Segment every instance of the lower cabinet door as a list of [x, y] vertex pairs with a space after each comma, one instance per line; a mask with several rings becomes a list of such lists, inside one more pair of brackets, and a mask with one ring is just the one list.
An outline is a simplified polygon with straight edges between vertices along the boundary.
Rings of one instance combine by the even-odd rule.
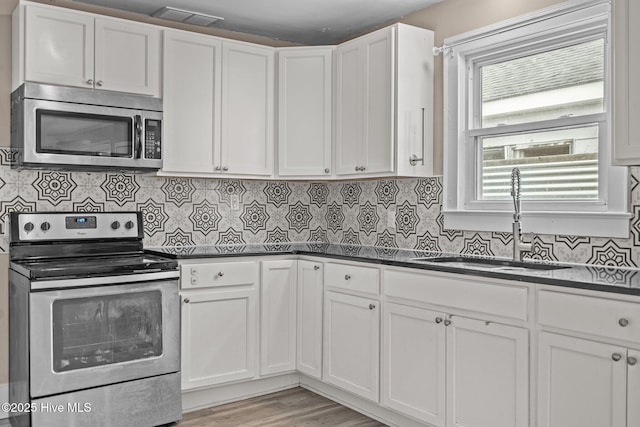
[[640, 426], [640, 351], [630, 350], [628, 353], [627, 363], [628, 375], [627, 418], [627, 427]]
[[[627, 369], [626, 348], [549, 333], [541, 332], [539, 336], [538, 410], [538, 427], [636, 427], [638, 423], [626, 424], [626, 408], [627, 390], [626, 375]], [[638, 406], [637, 400], [633, 405]]]
[[447, 427], [525, 427], [529, 425], [529, 355], [529, 342], [527, 329], [459, 317], [452, 317], [444, 322], [447, 326]]
[[381, 401], [385, 406], [435, 426], [444, 426], [445, 420], [446, 327], [442, 324], [445, 314], [391, 303], [386, 303], [384, 308], [383, 323]]
[[297, 271], [296, 267], [297, 261], [293, 260], [262, 261], [262, 276], [260, 297], [261, 303], [260, 318], [260, 375], [267, 375], [296, 370], [296, 281]]
[[304, 260], [298, 260], [298, 284], [297, 357], [297, 370], [314, 378], [321, 379], [322, 373], [322, 366], [323, 298], [323, 264]]
[[251, 289], [186, 292], [182, 294], [182, 390], [209, 386], [254, 377], [256, 373], [257, 335], [257, 289], [254, 285]]
[[377, 402], [379, 398], [379, 301], [367, 298], [348, 295], [335, 292], [326, 292], [325, 305], [324, 366], [323, 373], [324, 381], [366, 398]]

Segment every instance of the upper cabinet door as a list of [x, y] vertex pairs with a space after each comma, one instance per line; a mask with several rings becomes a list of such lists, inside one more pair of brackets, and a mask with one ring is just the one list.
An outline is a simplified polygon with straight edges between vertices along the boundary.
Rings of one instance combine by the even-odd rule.
[[620, 165], [640, 165], [640, 119], [640, 91], [640, 51], [637, 46], [637, 42], [640, 38], [640, 28], [637, 24], [640, 20], [640, 2], [633, 0], [614, 0], [613, 5], [613, 50], [614, 56], [613, 89], [613, 163]]
[[278, 50], [278, 175], [283, 176], [328, 176], [331, 172], [331, 160], [332, 64], [332, 47], [310, 47], [308, 48], [286, 48]]
[[224, 41], [222, 59], [223, 68], [222, 81], [222, 171], [229, 174], [252, 175], [273, 175], [274, 125], [274, 48]]
[[113, 91], [136, 93], [145, 95], [160, 96], [160, 30], [152, 27], [134, 23], [129, 23], [119, 20], [98, 18], [95, 22], [95, 82], [96, 88]]
[[33, 6], [29, 6], [24, 9], [26, 14], [25, 25], [25, 80], [39, 82], [81, 87], [93, 87], [94, 63], [94, 18], [88, 15], [58, 8], [53, 9]]
[[362, 81], [364, 85], [364, 146], [365, 150], [363, 168], [365, 173], [388, 173], [393, 172], [394, 168], [393, 164], [395, 143], [394, 133], [395, 129], [394, 92], [394, 41], [395, 27], [390, 27], [375, 32], [362, 38], [364, 57], [364, 73]]
[[164, 69], [163, 92], [164, 116], [164, 151], [163, 172], [206, 173], [213, 173], [215, 167], [219, 165], [221, 86], [221, 58], [222, 42], [215, 38], [182, 31], [164, 30]]
[[357, 174], [363, 162], [364, 145], [363, 104], [363, 87], [362, 83], [363, 57], [363, 46], [359, 39], [340, 45], [336, 50], [336, 102], [335, 161], [335, 172], [340, 175]]

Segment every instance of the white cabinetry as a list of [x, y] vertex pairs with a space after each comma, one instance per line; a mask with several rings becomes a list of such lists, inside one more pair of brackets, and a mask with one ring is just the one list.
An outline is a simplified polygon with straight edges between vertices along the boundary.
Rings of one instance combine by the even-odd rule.
[[625, 165], [640, 165], [640, 121], [636, 118], [640, 117], [640, 65], [640, 51], [636, 45], [640, 39], [640, 28], [637, 24], [640, 20], [640, 3], [636, 0], [616, 0], [612, 2], [613, 12], [613, 41], [612, 45], [614, 54], [613, 81], [613, 148], [614, 164]]
[[260, 346], [261, 350], [260, 365], [260, 372], [261, 376], [296, 370], [296, 354], [297, 278], [297, 261], [293, 260], [262, 261], [262, 273], [260, 289], [260, 327], [261, 335]]
[[278, 175], [286, 178], [324, 177], [329, 176], [331, 172], [332, 114], [332, 47], [297, 47], [278, 49]]
[[183, 31], [164, 30], [164, 68], [163, 92], [164, 114], [164, 139], [163, 172], [176, 172], [212, 173], [215, 167], [220, 165], [219, 146], [220, 148], [221, 62], [222, 41], [215, 38]]
[[617, 427], [634, 427], [640, 425], [640, 412], [638, 408], [640, 377], [640, 304], [626, 300], [542, 290], [538, 292], [538, 322], [543, 330], [539, 334], [538, 427], [589, 427], [604, 426]]
[[374, 299], [350, 295], [330, 291], [325, 293], [325, 317], [324, 354], [324, 381], [371, 400], [378, 402], [379, 363], [379, 301]]
[[13, 89], [25, 81], [30, 81], [156, 96], [160, 96], [160, 30], [153, 26], [55, 7], [28, 4], [18, 6], [13, 17]]
[[[433, 105], [433, 32], [401, 24], [396, 24], [340, 45], [336, 48], [336, 121], [335, 144], [335, 171], [337, 175], [408, 176], [426, 176], [432, 173]], [[412, 156], [422, 160], [409, 163]]]
[[258, 337], [258, 264], [254, 262], [222, 263], [189, 263], [181, 265], [182, 331], [182, 390], [188, 390], [256, 377], [256, 360]]
[[224, 40], [222, 50], [222, 132], [221, 165], [222, 172], [237, 175], [263, 175], [268, 176], [273, 174], [274, 128], [274, 48], [230, 41]]
[[297, 342], [297, 370], [309, 376], [320, 379], [322, 375], [322, 368], [323, 296], [323, 267], [322, 263], [303, 260], [298, 260], [298, 269]]

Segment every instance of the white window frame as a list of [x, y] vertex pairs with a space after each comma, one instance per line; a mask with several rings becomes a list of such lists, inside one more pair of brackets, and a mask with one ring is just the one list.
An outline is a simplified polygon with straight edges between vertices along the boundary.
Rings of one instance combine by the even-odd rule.
[[[611, 52], [610, 5], [608, 0], [574, 0], [474, 31], [445, 39], [443, 51], [444, 73], [444, 107], [445, 117], [444, 140], [444, 198], [443, 207], [445, 228], [479, 231], [511, 232], [513, 201], [478, 200], [476, 137], [501, 132], [506, 134], [522, 131], [575, 126], [587, 123], [599, 124], [598, 162], [599, 166], [599, 200], [535, 201], [522, 201], [522, 231], [535, 233], [628, 238], [630, 227], [627, 201], [628, 193], [628, 168], [611, 166], [611, 125]], [[517, 56], [524, 51], [534, 53], [539, 49], [591, 40], [604, 35], [605, 44], [604, 113], [550, 120], [495, 128], [474, 130], [474, 114], [480, 111], [480, 96], [473, 97], [473, 79], [478, 77], [477, 67], [498, 56], [501, 61], [511, 55]]]

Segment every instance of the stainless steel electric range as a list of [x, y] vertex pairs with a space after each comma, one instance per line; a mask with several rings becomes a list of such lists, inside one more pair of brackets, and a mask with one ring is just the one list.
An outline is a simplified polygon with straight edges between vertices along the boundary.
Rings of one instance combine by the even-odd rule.
[[154, 426], [173, 422], [181, 419], [180, 371], [180, 314], [177, 261], [143, 252], [143, 226], [141, 212], [81, 213], [12, 213], [10, 219], [10, 302], [10, 419], [13, 426]]

